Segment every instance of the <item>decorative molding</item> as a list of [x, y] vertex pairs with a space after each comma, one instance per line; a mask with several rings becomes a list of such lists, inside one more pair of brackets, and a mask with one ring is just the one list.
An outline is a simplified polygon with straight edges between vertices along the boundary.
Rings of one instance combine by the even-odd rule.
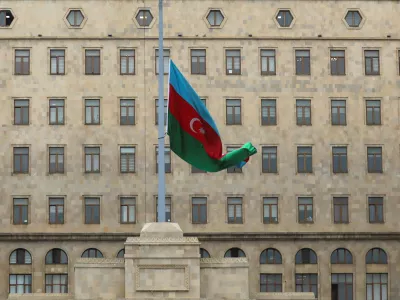
[[134, 237], [129, 237], [126, 242], [127, 243], [140, 244], [154, 244], [165, 243], [172, 244], [170, 243], [189, 244], [195, 244], [199, 243], [199, 241], [197, 237], [184, 237], [180, 238], [164, 237]]
[[[190, 285], [189, 266], [187, 265], [138, 265], [136, 266], [135, 267], [135, 287], [136, 291], [148, 291], [152, 292], [161, 291], [169, 292], [176, 291], [189, 291]], [[153, 288], [140, 287], [140, 271], [146, 269], [183, 269], [184, 271], [184, 288], [163, 288], [151, 287]]]
[[[332, 241], [357, 240], [368, 241], [372, 240], [379, 241], [387, 240], [400, 241], [400, 232], [350, 232], [346, 233], [332, 232], [324, 232], [320, 233], [314, 232], [302, 233], [294, 232], [290, 233], [286, 232], [276, 233], [277, 232], [261, 233], [253, 233], [255, 232], [245, 233], [242, 232], [236, 233], [229, 232], [225, 233], [201, 233], [192, 232], [188, 233], [184, 233], [184, 237], [197, 237], [199, 242], [212, 241], [289, 241], [300, 240], [311, 241], [328, 240]], [[94, 242], [103, 241], [123, 242], [140, 233], [50, 233], [0, 233], [0, 241], [43, 241], [50, 242], [73, 241], [96, 241]]]
[[126, 261], [122, 258], [79, 258], [76, 260], [76, 264], [107, 264], [118, 265], [126, 263], [124, 262]]
[[216, 257], [214, 258], [201, 258], [200, 261], [201, 263], [218, 264], [237, 263], [248, 263], [248, 259], [246, 257], [232, 258], [226, 258]]

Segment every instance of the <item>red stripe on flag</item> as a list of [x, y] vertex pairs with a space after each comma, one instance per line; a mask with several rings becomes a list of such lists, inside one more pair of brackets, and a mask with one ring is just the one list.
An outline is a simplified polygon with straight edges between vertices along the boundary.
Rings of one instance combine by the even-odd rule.
[[168, 107], [169, 111], [179, 123], [183, 130], [199, 141], [203, 145], [205, 150], [210, 157], [216, 159], [220, 159], [222, 156], [222, 142], [219, 135], [214, 130], [199, 114], [194, 108], [177, 93], [172, 85], [170, 85], [169, 96], [169, 102]]

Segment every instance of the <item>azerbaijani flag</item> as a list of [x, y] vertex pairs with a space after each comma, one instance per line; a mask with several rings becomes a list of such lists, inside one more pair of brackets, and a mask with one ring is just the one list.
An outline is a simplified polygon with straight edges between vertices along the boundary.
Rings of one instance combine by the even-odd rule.
[[217, 172], [233, 166], [242, 167], [257, 150], [251, 143], [247, 143], [240, 148], [225, 154], [222, 153], [222, 142], [217, 128], [211, 116], [197, 94], [172, 61], [170, 61], [169, 86], [168, 115], [168, 121], [167, 132], [170, 138], [170, 149], [181, 158], [188, 163], [199, 169], [209, 172]]

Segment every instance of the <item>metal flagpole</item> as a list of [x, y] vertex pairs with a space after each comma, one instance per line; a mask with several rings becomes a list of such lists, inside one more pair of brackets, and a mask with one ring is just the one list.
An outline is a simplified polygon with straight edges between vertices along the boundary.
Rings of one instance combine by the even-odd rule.
[[165, 138], [164, 125], [164, 115], [165, 111], [164, 106], [164, 70], [163, 35], [163, 0], [159, 0], [159, 43], [158, 56], [159, 60], [158, 62], [159, 66], [158, 89], [159, 87], [158, 96], [158, 202], [158, 222], [165, 222], [165, 155], [165, 143], [164, 136]]

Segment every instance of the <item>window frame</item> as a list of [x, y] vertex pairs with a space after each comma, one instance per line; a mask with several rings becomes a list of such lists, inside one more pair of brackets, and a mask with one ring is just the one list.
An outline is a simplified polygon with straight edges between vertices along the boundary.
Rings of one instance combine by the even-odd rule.
[[[84, 75], [102, 75], [101, 58], [102, 57], [101, 48], [84, 48]], [[98, 51], [98, 57], [97, 55], [89, 56], [87, 55], [88, 51]], [[92, 58], [90, 59], [91, 63], [91, 73], [87, 73], [89, 58]], [[99, 68], [98, 72], [99, 73], [95, 72], [95, 63], [97, 62], [96, 59], [98, 59], [98, 64], [99, 64], [98, 68]]]
[[[349, 197], [347, 196], [334, 196], [332, 197], [333, 209], [333, 223], [336, 224], [348, 224], [350, 223], [349, 218]], [[336, 210], [337, 206], [339, 210], [339, 216], [336, 216]], [[346, 203], [341, 203], [341, 202], [345, 202]], [[345, 216], [347, 217], [342, 217]]]
[[[192, 196], [191, 199], [191, 216], [192, 224], [207, 224], [208, 222], [208, 198], [205, 196]], [[196, 200], [194, 199], [205, 200], [205, 203], [197, 204], [198, 203], [195, 204], [193, 200]], [[202, 207], [205, 208], [205, 218], [202, 217], [201, 210]], [[198, 220], [198, 221], [195, 220], [194, 215], [194, 211], [197, 210]]]
[[[371, 224], [384, 224], [385, 222], [385, 197], [383, 196], [373, 195], [369, 195], [367, 198], [368, 212], [368, 223]], [[375, 212], [374, 215], [374, 219], [371, 219], [371, 210], [373, 206]], [[380, 210], [382, 213], [381, 217], [379, 214]], [[373, 202], [377, 202], [379, 201], [381, 203], [370, 203]]]
[[[232, 75], [242, 75], [242, 52], [240, 48], [225, 48], [225, 75], [231, 76]], [[228, 57], [228, 51], [237, 51], [239, 52], [239, 56], [233, 56], [229, 55]], [[230, 58], [232, 65], [232, 70], [228, 69], [228, 64], [229, 58]], [[236, 69], [234, 68], [236, 59], [239, 63], [239, 69]], [[231, 73], [228, 72], [231, 71]]]
[[[369, 145], [371, 146], [367, 146], [367, 170], [368, 174], [380, 174], [384, 173], [383, 166], [383, 147], [378, 145]], [[374, 157], [373, 158], [373, 162], [371, 167], [370, 163], [370, 156]], [[379, 153], [375, 153], [374, 150], [380, 150]], [[379, 156], [380, 158], [380, 164], [378, 163], [379, 161]], [[370, 149], [371, 151], [373, 153], [370, 153]]]
[[[270, 293], [280, 293], [283, 291], [282, 274], [280, 273], [266, 273], [262, 272], [264, 273], [260, 273], [259, 280], [260, 285], [259, 286], [260, 290], [259, 288], [260, 293], [265, 293], [263, 292]], [[273, 279], [273, 284], [269, 283], [268, 278], [272, 277]], [[270, 287], [273, 286], [273, 290], [269, 290], [268, 287]], [[281, 278], [278, 281], [277, 278]], [[264, 285], [263, 282], [267, 282]], [[265, 277], [264, 281], [263, 277]]]
[[[136, 99], [134, 98], [119, 98], [119, 116], [120, 120], [119, 125], [122, 126], [131, 126], [136, 125]], [[129, 114], [129, 109], [133, 108], [133, 115], [132, 117], [134, 122], [130, 123], [129, 118], [131, 117]], [[123, 100], [124, 101], [132, 101], [132, 105], [122, 105]], [[124, 116], [123, 118], [122, 113], [124, 107], [126, 110], [127, 116]]]
[[[191, 48], [190, 51], [190, 58], [191, 74], [194, 75], [207, 75], [207, 49], [203, 48]], [[204, 56], [200, 56], [200, 55], [195, 56], [192, 54], [196, 51], [204, 51]], [[204, 72], [200, 72], [202, 71], [201, 66], [200, 58], [204, 58]], [[194, 72], [193, 64], [197, 64], [197, 68], [198, 72]], [[196, 58], [196, 62], [193, 62], [193, 58]]]
[[[52, 196], [48, 197], [48, 223], [52, 225], [61, 225], [65, 223], [65, 197], [59, 196]], [[55, 206], [55, 222], [51, 222], [51, 207], [54, 206]], [[59, 200], [61, 199], [62, 200], [62, 204], [52, 204], [51, 201], [54, 200]], [[58, 215], [60, 214], [58, 214], [61, 207], [62, 207], [62, 221], [59, 220]]]
[[[31, 48], [14, 48], [14, 75], [20, 76], [27, 75], [31, 75]], [[28, 56], [18, 55], [17, 54], [18, 51], [28, 51], [29, 55]], [[17, 70], [17, 58], [20, 58], [21, 60], [20, 65], [21, 63], [21, 70]], [[23, 61], [25, 60], [22, 58], [27, 58], [27, 61]], [[27, 70], [24, 69], [27, 68]]]
[[[313, 164], [313, 148], [312, 146], [298, 145], [296, 149], [297, 151], [296, 155], [297, 167], [297, 173], [300, 174], [310, 174], [314, 173]], [[309, 170], [307, 166], [307, 162], [309, 156], [311, 159], [311, 169]], [[300, 169], [300, 160], [302, 160], [304, 167], [304, 169]], [[308, 152], [299, 152], [299, 150], [310, 150], [312, 151]]]
[[[65, 113], [66, 111], [65, 106], [66, 102], [64, 98], [49, 98], [49, 125], [65, 125]], [[63, 101], [63, 105], [62, 106], [58, 104], [54, 105], [50, 105], [53, 100], [58, 101]], [[56, 120], [57, 121], [53, 122], [51, 120], [52, 111], [55, 110], [55, 114]], [[59, 110], [63, 111], [62, 112], [62, 122], [59, 121]]]
[[[314, 197], [312, 196], [298, 196], [297, 199], [298, 223], [301, 224], [311, 224], [315, 222], [314, 217]], [[311, 216], [312, 218], [309, 222], [306, 217], [307, 213], [307, 209], [310, 205], [311, 207]], [[300, 200], [304, 200], [305, 199], [311, 199], [311, 204], [309, 203], [304, 204], [300, 203]], [[301, 219], [300, 216], [301, 209], [300, 211], [300, 206], [304, 206], [303, 215], [304, 213], [304, 219]]]
[[[66, 56], [66, 52], [65, 48], [50, 48], [50, 54], [49, 52], [50, 58], [50, 67], [49, 74], [52, 75], [64, 75], [66, 74], [65, 70]], [[60, 62], [59, 63], [60, 58], [63, 58], [64, 62], [64, 65], [63, 72], [59, 72]], [[64, 55], [63, 56], [55, 55], [53, 57], [52, 52], [54, 51], [63, 51], [64, 53]], [[54, 74], [52, 71], [52, 64], [53, 58], [55, 58], [56, 71]]]
[[[347, 124], [347, 103], [346, 99], [331, 99], [330, 103], [331, 109], [331, 125], [334, 126], [346, 126]], [[341, 115], [340, 110], [343, 109], [344, 109], [344, 120], [341, 120]], [[334, 114], [335, 114], [339, 117], [337, 117], [338, 121], [334, 121]], [[337, 103], [341, 105], [334, 105], [334, 103]], [[344, 102], [344, 107], [343, 105]], [[336, 110], [335, 112], [333, 111]]]
[[[260, 69], [261, 67], [260, 74], [263, 76], [273, 76], [277, 75], [277, 71], [276, 64], [277, 61], [276, 56], [276, 52], [277, 52], [275, 48], [260, 48]], [[270, 58], [272, 58], [274, 62], [274, 69], [273, 71], [269, 71], [270, 63]], [[273, 51], [275, 56], [263, 55], [264, 54], [262, 53], [266, 51]], [[266, 67], [267, 71], [263, 71], [263, 58], [266, 58]]]
[[[13, 174], [17, 175], [18, 174], [30, 174], [30, 153], [31, 151], [30, 146], [18, 146], [14, 145], [13, 148]], [[27, 154], [16, 154], [15, 151], [17, 149], [26, 149], [28, 150]], [[27, 167], [26, 171], [22, 166], [23, 166], [22, 160], [24, 156], [27, 156]], [[15, 167], [17, 157], [19, 158], [20, 162], [20, 169], [18, 172]]]
[[[389, 295], [390, 291], [389, 290], [389, 274], [387, 273], [371, 273], [367, 272], [366, 275], [365, 285], [366, 287], [366, 297], [368, 297], [368, 286], [371, 286], [372, 294], [372, 299], [375, 300], [382, 300], [382, 291], [385, 287], [386, 291], [386, 295]], [[374, 286], [375, 288], [377, 284], [379, 284], [380, 292], [380, 299], [375, 299], [374, 294]], [[376, 274], [379, 274], [379, 281], [378, 283], [374, 282], [374, 278]], [[386, 275], [386, 282], [384, 282], [382, 281], [382, 276]], [[372, 282], [369, 282], [369, 278], [372, 278]], [[389, 297], [386, 298], [389, 299]]]
[[[48, 170], [48, 174], [64, 174], [65, 172], [65, 146], [63, 145], [53, 145], [48, 147], [48, 162], [49, 166]], [[63, 151], [63, 153], [62, 154], [56, 153], [57, 154], [52, 154], [51, 151], [53, 149], [62, 149]], [[55, 168], [53, 171], [51, 168], [51, 160], [52, 156], [55, 156]], [[60, 155], [62, 158], [62, 165], [63, 166], [59, 167], [60, 165], [58, 159]]]
[[[47, 294], [51, 294], [55, 293], [54, 291], [54, 287], [57, 286], [59, 286], [59, 292], [57, 293], [64, 294], [68, 294], [68, 274], [66, 273], [61, 273], [57, 274], [53, 273], [46, 273], [45, 276], [45, 293]], [[55, 276], [59, 276], [60, 280], [59, 279], [59, 284], [55, 284], [54, 282], [54, 278]], [[51, 282], [49, 285], [48, 281], [48, 278], [51, 278]], [[65, 283], [61, 283], [63, 282], [63, 278], [66, 278]], [[50, 288], [50, 292], [47, 292], [48, 287]], [[65, 290], [63, 292], [63, 286]]]
[[[377, 126], [382, 125], [382, 103], [381, 99], [366, 99], [365, 102], [366, 125], [369, 126]], [[368, 117], [368, 109], [372, 109], [372, 120], [369, 120]], [[375, 114], [378, 109], [379, 115], [379, 121], [375, 120]], [[373, 102], [375, 102], [373, 101], [379, 102], [379, 106], [375, 106], [372, 104], [368, 104]]]
[[[18, 290], [18, 286], [22, 285], [24, 288], [24, 293], [22, 294], [26, 294], [26, 289], [27, 288], [31, 290], [28, 292], [27, 293], [30, 294], [32, 293], [32, 274], [25, 274], [27, 273], [21, 274], [10, 273], [8, 279], [8, 290], [9, 294], [19, 294], [17, 293], [11, 293], [11, 287], [14, 286], [15, 286], [16, 291]], [[18, 278], [19, 276], [23, 276], [24, 278], [24, 283], [22, 284], [18, 284]], [[26, 278], [26, 276], [30, 276], [30, 280], [28, 280], [28, 282], [30, 281], [30, 284], [25, 284]], [[11, 277], [14, 276], [15, 276], [15, 284], [11, 284]]]
[[[171, 49], [169, 48], [164, 48], [163, 50], [163, 54], [164, 74], [162, 75], [168, 75], [169, 73], [169, 69], [167, 68], [166, 70], [165, 65], [165, 59], [168, 59], [168, 63], [171, 59]], [[155, 50], [155, 75], [159, 75], [158, 65], [159, 63], [159, 50], [157, 47]], [[165, 55], [167, 52], [168, 56]]]
[[[119, 196], [119, 204], [120, 224], [136, 224], [137, 220], [137, 197], [135, 196]], [[134, 212], [134, 221], [130, 220], [130, 212], [132, 208], [133, 206]], [[123, 207], [126, 207], [126, 220], [128, 221], [123, 221]], [[126, 204], [122, 201], [126, 199], [127, 200], [133, 200], [134, 204], [130, 203]]]
[[[244, 204], [243, 197], [241, 196], [230, 196], [228, 197], [227, 198], [227, 223], [230, 224], [244, 224], [243, 209]], [[231, 219], [229, 215], [229, 207], [232, 206], [233, 206], [233, 219], [231, 222], [230, 218]], [[229, 200], [236, 200], [240, 198], [241, 202], [240, 204], [236, 203], [232, 204], [229, 203]], [[237, 217], [237, 211], [240, 211], [240, 216], [242, 217]]]
[[[277, 196], [263, 196], [262, 199], [262, 214], [263, 224], [278, 224], [279, 222], [279, 197]], [[268, 218], [265, 215], [265, 211], [266, 207], [268, 211], [270, 216], [269, 219], [269, 221], [265, 220]], [[277, 202], [275, 203], [265, 203], [265, 200], [274, 200]], [[273, 207], [276, 206], [276, 217], [273, 216]]]
[[[277, 124], [277, 103], [276, 98], [261, 98], [261, 126], [276, 126]], [[271, 112], [272, 110], [275, 115], [275, 119], [274, 121], [272, 116], [271, 118]], [[267, 117], [263, 117], [264, 113], [264, 110], [266, 110]], [[273, 103], [273, 105], [266, 105], [266, 103]]]
[[[373, 49], [363, 48], [364, 68], [364, 75], [367, 76], [380, 76], [381, 74], [381, 66], [380, 55], [381, 57], [380, 49]], [[373, 59], [377, 59], [376, 58], [378, 59], [378, 69], [377, 71], [373, 70], [374, 68], [373, 63]], [[372, 51], [377, 51], [378, 55], [377, 57], [375, 56], [366, 56], [367, 52], [374, 52]], [[368, 66], [371, 68], [371, 72], [367, 72], [367, 68]]]
[[[29, 197], [20, 196], [15, 196], [11, 199], [13, 199], [12, 208], [12, 224], [15, 225], [26, 225], [30, 224], [30, 201]], [[15, 204], [15, 200], [23, 200], [21, 199], [26, 200], [26, 204]], [[18, 222], [17, 221], [15, 217], [16, 215], [16, 208], [18, 208], [20, 218]], [[25, 224], [23, 221], [24, 210], [26, 210], [26, 213], [27, 221]]]
[[[172, 197], [168, 195], [165, 195], [165, 207], [168, 207], [169, 205], [169, 212], [170, 216], [169, 221], [167, 217], [168, 217], [167, 213], [168, 213], [167, 209], [165, 209], [165, 218], [166, 222], [173, 222], [173, 210], [172, 201]], [[158, 198], [156, 195], [155, 200], [155, 219], [157, 223], [158, 221]]]
[[[168, 114], [168, 99], [165, 98], [164, 101], [164, 126], [168, 125], [167, 124]], [[159, 99], [155, 99], [155, 125], [159, 126], [158, 125], [158, 115]]]
[[[119, 48], [119, 72], [120, 70], [119, 75], [125, 76], [123, 75], [136, 75], [136, 49], [134, 48]], [[126, 61], [126, 72], [123, 72], [122, 67], [122, 62], [124, 58]], [[133, 72], [129, 72], [129, 68], [130, 64], [129, 62], [132, 57], [133, 61], [132, 63], [133, 65]], [[124, 51], [133, 51], [133, 55], [122, 55], [123, 50]]]
[[[295, 75], [298, 76], [311, 76], [311, 49], [309, 48], [304, 49], [298, 48], [299, 49], [294, 49], [295, 51]], [[308, 56], [298, 56], [298, 51], [306, 51], [308, 52]], [[298, 69], [297, 64], [298, 66], [297, 62], [300, 57], [301, 59], [301, 69]], [[305, 72], [307, 63], [308, 64], [309, 72]], [[308, 57], [308, 61], [304, 59]]]
[[[119, 170], [120, 174], [123, 174], [136, 173], [136, 146], [134, 145], [120, 145], [119, 148]], [[125, 157], [126, 157], [127, 161], [126, 166], [127, 164], [127, 170], [122, 170], [122, 162]], [[122, 153], [122, 149], [133, 149], [133, 153]], [[130, 169], [130, 161], [133, 160], [133, 170]]]
[[[330, 51], [330, 75], [333, 76], [346, 76], [346, 49], [341, 49], [331, 48]], [[332, 56], [332, 51], [341, 51], [343, 52], [343, 56]], [[339, 70], [340, 69], [337, 65], [342, 62], [343, 64], [343, 73], [340, 73]], [[338, 62], [336, 64], [336, 68], [334, 71], [333, 64], [333, 58], [336, 58]]]
[[[85, 98], [84, 101], [84, 125], [92, 126], [92, 125], [96, 126], [101, 125], [101, 99], [99, 98], [94, 98], [96, 97], [92, 98]], [[86, 112], [88, 108], [90, 111], [90, 115], [91, 121], [89, 122], [88, 123], [87, 114]], [[96, 122], [95, 117], [95, 109], [98, 108], [98, 122]], [[92, 101], [94, 100], [98, 102], [98, 104], [97, 105], [93, 104], [89, 104], [88, 101]]]
[[[295, 102], [296, 108], [296, 125], [299, 126], [312, 126], [312, 102], [310, 98], [306, 99], [307, 98], [303, 98], [299, 99], [296, 99], [296, 104]], [[306, 109], [309, 109], [310, 120], [309, 123], [307, 122], [306, 113]], [[310, 104], [309, 105], [303, 104], [299, 105], [300, 101], [306, 101]], [[301, 122], [299, 122], [299, 114], [301, 108]]]
[[[243, 125], [242, 119], [242, 99], [240, 98], [227, 98], [225, 107], [226, 119], [225, 121], [226, 125], [230, 126], [239, 125]], [[232, 108], [233, 113], [232, 114], [232, 122], [231, 124], [228, 120], [228, 108]], [[230, 105], [231, 101], [230, 100], [236, 101], [234, 100], [239, 100], [239, 106], [238, 104]], [[237, 112], [238, 109], [239, 111], [239, 120], [237, 120], [236, 116], [238, 115]]]
[[[96, 225], [101, 224], [101, 198], [98, 196], [84, 196], [83, 202], [84, 206], [84, 224], [87, 225]], [[98, 204], [87, 204], [86, 200], [89, 200], [94, 199], [98, 200]], [[96, 208], [97, 206], [99, 212], [98, 221], [96, 220], [94, 211]], [[90, 208], [90, 217], [91, 218], [87, 219], [87, 214], [89, 207], [93, 207], [95, 208]]]
[[[102, 147], [93, 145], [95, 146], [84, 145], [84, 173], [89, 174], [96, 174], [101, 173], [101, 148]], [[97, 156], [98, 156], [98, 163], [99, 169], [97, 170], [95, 170], [93, 166], [94, 166], [93, 161], [94, 163], [94, 157]], [[94, 148], [99, 150], [99, 153], [86, 153], [86, 149], [90, 149], [88, 148]], [[90, 158], [90, 171], [87, 167], [87, 156], [91, 157]]]
[[[346, 146], [332, 146], [332, 173], [335, 174], [344, 174], [348, 173], [348, 147]], [[344, 156], [346, 160], [346, 167], [345, 169], [341, 168], [341, 157]], [[338, 169], [335, 169], [335, 158], [336, 156], [339, 164], [339, 165]], [[335, 154], [335, 149], [339, 149], [340, 147], [340, 150], [345, 149], [345, 153], [337, 152]]]
[[[13, 104], [14, 116], [13, 125], [18, 126], [29, 126], [31, 121], [30, 118], [30, 107], [31, 102], [29, 98], [14, 98], [13, 100]], [[28, 105], [26, 106], [22, 106], [21, 104], [17, 105], [17, 101], [27, 101]], [[20, 119], [21, 120], [18, 124], [17, 121], [16, 123], [17, 109], [19, 109]], [[25, 122], [24, 117], [24, 113], [25, 109], [27, 112], [27, 119]]]
[[[169, 145], [165, 145], [164, 148], [164, 160], [165, 168], [164, 172], [169, 174], [172, 173], [172, 159], [171, 150]], [[156, 146], [155, 155], [156, 173], [157, 175], [158, 173], [158, 146]], [[168, 165], [167, 160], [169, 160], [169, 167], [167, 167]], [[168, 158], [168, 159], [165, 158], [169, 157]]]

